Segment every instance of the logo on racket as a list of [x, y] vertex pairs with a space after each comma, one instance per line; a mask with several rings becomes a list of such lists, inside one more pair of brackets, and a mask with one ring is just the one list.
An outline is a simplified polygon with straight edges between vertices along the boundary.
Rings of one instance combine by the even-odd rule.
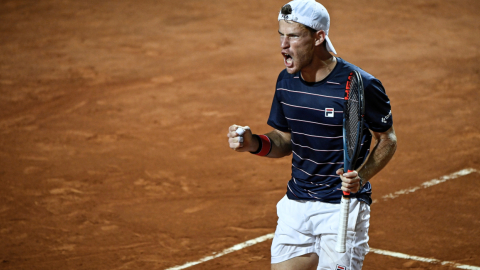
[[336, 270], [347, 270], [347, 267], [345, 266], [337, 265], [336, 268]]

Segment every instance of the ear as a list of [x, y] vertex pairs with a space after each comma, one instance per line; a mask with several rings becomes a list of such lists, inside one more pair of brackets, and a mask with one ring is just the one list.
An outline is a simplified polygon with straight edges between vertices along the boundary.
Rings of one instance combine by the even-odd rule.
[[326, 36], [325, 32], [326, 31], [320, 30], [315, 33], [315, 46], [318, 46], [322, 44], [325, 40], [325, 36]]

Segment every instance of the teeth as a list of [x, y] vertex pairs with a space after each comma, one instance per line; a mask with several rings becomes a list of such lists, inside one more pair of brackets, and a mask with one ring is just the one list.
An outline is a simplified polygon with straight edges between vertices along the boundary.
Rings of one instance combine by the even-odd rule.
[[290, 65], [291, 63], [292, 65], [293, 59], [289, 54], [283, 53], [283, 54], [285, 58], [285, 62]]
[[293, 64], [293, 57], [288, 54], [284, 53], [281, 54], [284, 56], [284, 60], [286, 64], [290, 66], [291, 65]]

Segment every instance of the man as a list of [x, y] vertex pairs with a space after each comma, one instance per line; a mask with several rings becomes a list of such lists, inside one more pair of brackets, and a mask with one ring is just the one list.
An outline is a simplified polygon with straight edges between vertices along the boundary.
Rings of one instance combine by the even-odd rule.
[[[278, 223], [273, 242], [271, 260], [273, 270], [345, 269], [350, 270], [362, 268], [364, 258], [368, 250], [368, 234], [371, 198], [371, 187], [369, 180], [389, 162], [396, 150], [396, 138], [393, 126], [390, 102], [380, 81], [364, 71], [340, 58], [333, 56], [336, 52], [328, 36], [330, 20], [327, 10], [314, 0], [294, 0], [282, 7], [278, 17], [281, 50], [286, 68], [279, 76], [268, 122], [274, 129], [265, 135], [252, 134], [249, 128], [236, 125], [229, 126], [229, 146], [237, 152], [250, 152], [257, 155], [278, 158], [292, 154], [292, 177], [287, 186], [287, 194], [277, 205]], [[343, 173], [343, 140], [342, 125], [345, 88], [348, 76], [353, 69], [360, 71], [364, 83], [366, 104], [365, 124], [368, 129], [364, 130], [363, 145], [357, 163], [361, 165], [353, 172]], [[347, 253], [339, 253], [335, 251], [342, 191], [351, 192], [349, 223], [347, 235]], [[371, 137], [375, 138], [374, 147], [370, 151]]]

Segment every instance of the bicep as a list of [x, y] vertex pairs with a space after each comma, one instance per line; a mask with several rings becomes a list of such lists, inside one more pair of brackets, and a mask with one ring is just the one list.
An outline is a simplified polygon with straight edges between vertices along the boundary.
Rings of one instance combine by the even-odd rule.
[[386, 131], [384, 132], [379, 132], [371, 131], [372, 135], [373, 135], [377, 142], [384, 141], [391, 141], [396, 143], [397, 140], [395, 132], [393, 126]]

